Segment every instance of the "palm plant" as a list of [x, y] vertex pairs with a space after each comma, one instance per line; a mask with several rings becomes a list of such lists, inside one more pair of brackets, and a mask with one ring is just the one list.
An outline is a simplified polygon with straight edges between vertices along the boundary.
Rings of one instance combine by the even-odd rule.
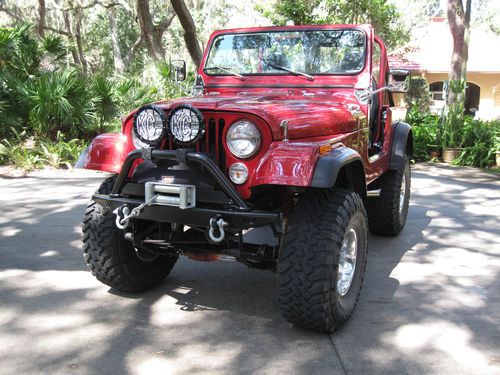
[[[460, 146], [462, 135], [462, 130], [464, 122], [464, 103], [461, 99], [449, 105], [443, 121], [440, 128], [439, 139], [442, 148], [455, 148]], [[465, 81], [450, 81], [449, 83], [448, 90], [455, 94], [455, 96], [465, 95]]]
[[64, 71], [52, 71], [41, 73], [40, 76], [32, 81], [29, 88], [30, 114], [30, 120], [35, 133], [41, 135], [47, 135], [54, 140], [58, 130], [70, 135], [72, 137], [78, 137], [85, 133], [88, 126], [92, 124], [93, 116], [93, 100], [91, 92], [87, 88], [87, 80], [74, 69], [68, 69]]
[[102, 75], [94, 75], [91, 79], [91, 88], [94, 99], [94, 108], [96, 117], [98, 121], [99, 133], [102, 133], [106, 124], [114, 120], [117, 116], [119, 112], [119, 96], [116, 83], [110, 79]]

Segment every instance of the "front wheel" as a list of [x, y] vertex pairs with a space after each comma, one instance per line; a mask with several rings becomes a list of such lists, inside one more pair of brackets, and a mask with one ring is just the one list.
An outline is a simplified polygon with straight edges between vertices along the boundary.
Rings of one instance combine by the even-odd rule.
[[[84, 260], [94, 276], [103, 283], [118, 290], [126, 292], [140, 292], [160, 284], [170, 272], [178, 257], [160, 256], [154, 254], [140, 255], [134, 248], [131, 243], [125, 240], [123, 231], [118, 229], [115, 224], [115, 218], [111, 210], [92, 201], [88, 204], [83, 221], [82, 235]], [[103, 194], [110, 194], [117, 176], [112, 176], [102, 183], [97, 192]]]
[[363, 203], [358, 194], [343, 190], [317, 190], [309, 193], [301, 198], [289, 217], [282, 248], [280, 252], [278, 267], [279, 299], [283, 314], [289, 322], [308, 329], [325, 332], [331, 332], [347, 321], [353, 312], [358, 300], [366, 267], [367, 255], [367, 219]]

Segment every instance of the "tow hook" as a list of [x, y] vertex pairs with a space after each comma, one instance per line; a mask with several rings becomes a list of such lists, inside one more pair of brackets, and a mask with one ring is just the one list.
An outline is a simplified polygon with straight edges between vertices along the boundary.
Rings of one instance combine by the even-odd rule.
[[[210, 219], [209, 224], [210, 228], [208, 233], [210, 240], [216, 243], [219, 243], [223, 241], [225, 237], [225, 232], [224, 228], [228, 226], [228, 223], [224, 221], [223, 217], [217, 216]], [[215, 236], [215, 230], [219, 230], [219, 236]]]
[[113, 212], [116, 216], [116, 218], [115, 223], [118, 229], [124, 230], [128, 227], [130, 216], [130, 210], [128, 206], [123, 206], [116, 208]]
[[158, 195], [154, 195], [148, 200], [136, 207], [130, 210], [128, 206], [124, 205], [117, 208], [112, 212], [116, 215], [115, 223], [118, 229], [124, 230], [128, 227], [130, 219], [136, 217], [143, 211], [146, 206], [150, 204], [155, 200]]

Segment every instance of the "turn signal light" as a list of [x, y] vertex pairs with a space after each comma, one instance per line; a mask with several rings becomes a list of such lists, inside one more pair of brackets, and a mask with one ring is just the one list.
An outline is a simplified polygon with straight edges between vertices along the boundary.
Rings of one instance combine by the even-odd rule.
[[242, 163], [236, 163], [232, 165], [231, 165], [229, 169], [229, 176], [232, 181], [236, 184], [242, 184], [246, 182], [248, 177], [248, 170], [246, 166]]
[[319, 147], [319, 155], [322, 156], [327, 154], [331, 152], [332, 148], [331, 144], [324, 144]]

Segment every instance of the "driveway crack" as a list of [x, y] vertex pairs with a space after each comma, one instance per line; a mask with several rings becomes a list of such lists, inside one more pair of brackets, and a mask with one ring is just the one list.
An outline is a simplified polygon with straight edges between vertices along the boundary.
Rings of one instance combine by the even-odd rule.
[[340, 363], [344, 374], [347, 375], [347, 371], [343, 361], [340, 355], [339, 351], [338, 351], [333, 338], [333, 334], [328, 334], [329, 338], [335, 353]]

